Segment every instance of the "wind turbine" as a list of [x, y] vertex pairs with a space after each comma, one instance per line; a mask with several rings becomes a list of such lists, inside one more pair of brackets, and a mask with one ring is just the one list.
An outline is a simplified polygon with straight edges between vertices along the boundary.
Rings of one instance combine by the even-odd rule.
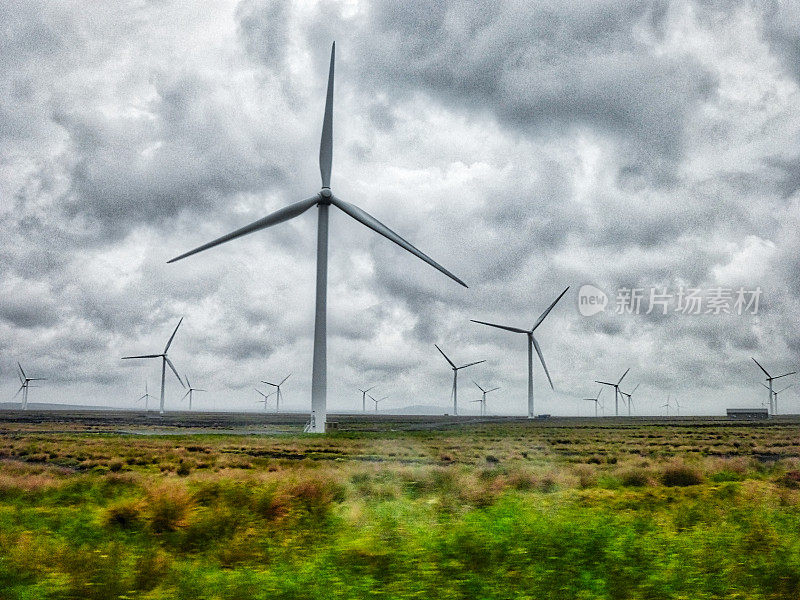
[[23, 394], [21, 409], [26, 411], [28, 407], [28, 391], [30, 387], [30, 382], [35, 381], [42, 381], [47, 379], [45, 378], [31, 378], [26, 375], [19, 362], [17, 363], [19, 371], [17, 374], [22, 386], [17, 391], [14, 396], [15, 398], [21, 391]]
[[273, 392], [269, 394], [265, 394], [259, 390], [255, 388], [254, 389], [258, 394], [262, 396], [262, 400], [258, 400], [255, 402], [263, 403], [264, 405], [264, 412], [268, 412], [267, 411], [268, 400], [270, 396], [276, 393], [277, 392]]
[[668, 394], [668, 397], [666, 403], [661, 407], [666, 409], [666, 416], [669, 417], [670, 399], [670, 394]]
[[291, 373], [285, 377], [280, 383], [276, 384], [266, 381], [262, 381], [262, 383], [269, 385], [276, 388], [276, 412], [279, 412], [280, 408], [280, 404], [282, 397], [281, 387], [284, 383], [291, 375]]
[[328, 232], [329, 209], [332, 205], [360, 223], [387, 238], [465, 287], [464, 282], [376, 219], [358, 207], [334, 196], [330, 186], [333, 149], [332, 139], [335, 42], [332, 46], [319, 157], [322, 186], [321, 191], [309, 198], [287, 206], [263, 218], [172, 259], [168, 263], [174, 262], [223, 243], [297, 217], [314, 206], [318, 207], [316, 298], [313, 359], [312, 364], [311, 416], [307, 430], [316, 433], [324, 433], [326, 428], [327, 410], [326, 394], [327, 390], [326, 314], [327, 294]]
[[586, 401], [590, 401], [595, 403], [595, 417], [598, 417], [598, 410], [599, 398], [602, 392], [603, 387], [602, 389], [601, 387], [600, 390], [595, 398], [585, 398], [582, 400]]
[[554, 387], [550, 375], [543, 357], [541, 349], [536, 339], [533, 334], [536, 329], [543, 321], [560, 299], [565, 295], [569, 288], [569, 285], [551, 304], [539, 317], [530, 330], [486, 322], [472, 319], [471, 322], [482, 324], [493, 327], [516, 333], [526, 334], [528, 342], [528, 418], [534, 418], [533, 379], [533, 350], [535, 349], [545, 372], [552, 390]]
[[160, 405], [159, 409], [160, 415], [164, 415], [165, 382], [166, 366], [168, 365], [175, 375], [182, 387], [186, 387], [180, 377], [174, 365], [169, 359], [167, 355], [168, 350], [184, 318], [182, 317], [174, 330], [167, 343], [162, 354], [157, 354], [130, 356], [122, 357], [123, 360], [128, 359], [141, 359], [162, 358], [161, 381]]
[[385, 396], [379, 399], [374, 398], [372, 395], [368, 395], [375, 404], [375, 411], [377, 414], [378, 410], [378, 406], [379, 402], [383, 401], [389, 397], [390, 396]]
[[149, 412], [149, 399], [151, 398], [155, 400], [155, 399], [156, 398], [149, 394], [148, 388], [148, 384], [146, 381], [146, 393], [137, 399], [136, 402], [138, 402], [144, 399], [145, 401], [145, 413]]
[[760, 363], [754, 358], [751, 358], [766, 375], [767, 379], [769, 392], [769, 414], [777, 414], [777, 408], [773, 405], [774, 400], [773, 391], [773, 380], [797, 373], [795, 372], [789, 372], [778, 376], [772, 377]]
[[617, 383], [613, 383], [596, 380], [594, 381], [597, 383], [614, 387], [615, 391], [615, 416], [619, 416], [618, 410], [619, 390], [619, 386], [621, 382], [630, 370], [630, 367], [623, 374], [620, 378]]
[[488, 393], [501, 389], [498, 387], [486, 390], [483, 388], [473, 380], [473, 383], [481, 390], [482, 394], [482, 398], [472, 402], [480, 402], [480, 412], [481, 416], [486, 416], [486, 396]]
[[625, 393], [620, 388], [619, 392], [623, 399], [627, 398], [627, 402], [628, 414], [629, 418], [631, 416], [632, 400], [632, 396], [640, 384], [637, 384], [630, 393]]
[[[773, 402], [774, 408], [774, 414], [778, 414], [778, 394], [794, 386], [794, 384], [791, 384], [779, 390], [772, 391]], [[765, 388], [770, 389], [766, 384], [762, 383]]]
[[454, 415], [458, 416], [457, 397], [457, 376], [459, 370], [485, 362], [484, 360], [474, 362], [457, 367], [442, 350], [436, 343], [435, 346], [450, 365], [453, 371], [453, 376], [454, 376], [452, 389], [451, 393], [453, 398], [454, 408]]
[[193, 392], [196, 391], [201, 392], [205, 392], [208, 390], [196, 388], [193, 388], [187, 376], [185, 376], [186, 382], [188, 386], [188, 391], [184, 395], [181, 400], [185, 399], [188, 395], [189, 401], [189, 411], [193, 410], [192, 409]]
[[368, 388], [365, 390], [358, 388], [359, 390], [362, 394], [362, 412], [366, 413], [366, 406], [365, 402], [366, 396], [368, 392], [376, 387], [376, 385], [371, 386], [373, 387]]

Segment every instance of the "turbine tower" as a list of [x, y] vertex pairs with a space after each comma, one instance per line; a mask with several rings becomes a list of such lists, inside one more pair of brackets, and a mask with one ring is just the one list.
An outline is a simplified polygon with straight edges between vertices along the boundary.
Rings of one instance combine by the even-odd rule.
[[172, 259], [168, 263], [174, 262], [223, 243], [297, 217], [314, 206], [318, 207], [316, 297], [313, 360], [312, 362], [311, 415], [307, 428], [309, 432], [324, 433], [326, 428], [327, 410], [327, 368], [326, 327], [328, 240], [328, 227], [329, 209], [332, 205], [362, 224], [387, 238], [465, 287], [464, 282], [376, 219], [358, 207], [334, 196], [330, 188], [333, 148], [332, 140], [335, 42], [333, 43], [331, 53], [319, 157], [322, 186], [321, 191], [309, 198], [287, 206], [263, 218]]
[[486, 396], [488, 393], [501, 389], [498, 387], [486, 390], [483, 388], [473, 380], [473, 383], [479, 388], [482, 393], [482, 399], [473, 401], [474, 402], [480, 402], [480, 416], [486, 416]]
[[590, 401], [595, 403], [595, 417], [598, 417], [598, 410], [599, 398], [602, 392], [603, 387], [602, 389], [601, 387], [596, 397], [592, 398], [585, 398], [582, 400], [586, 401]]
[[149, 399], [154, 399], [156, 398], [149, 394], [148, 388], [148, 384], [146, 381], [146, 393], [137, 399], [136, 402], [138, 402], [144, 399], [145, 401], [145, 413], [149, 412]]
[[769, 393], [769, 410], [768, 408], [770, 414], [777, 414], [777, 409], [774, 403], [775, 398], [773, 394], [773, 381], [780, 378], [797, 373], [795, 372], [790, 372], [780, 375], [773, 377], [769, 374], [763, 366], [754, 358], [751, 358], [765, 374], [767, 378]]
[[364, 390], [360, 388], [357, 389], [362, 393], [362, 412], [366, 413], [366, 406], [365, 402], [366, 396], [368, 392], [376, 387], [376, 385], [373, 385], [373, 386]]
[[[794, 386], [794, 384], [789, 384], [791, 385], [786, 386], [779, 390], [772, 391], [773, 402], [774, 410], [774, 414], [778, 415], [778, 395], [783, 392]], [[765, 388], [770, 389], [766, 384], [762, 383]]]
[[42, 381], [47, 379], [45, 378], [35, 378], [27, 377], [19, 362], [17, 364], [19, 370], [17, 374], [21, 383], [21, 386], [13, 397], [16, 397], [21, 391], [23, 395], [21, 406], [21, 410], [27, 410], [28, 406], [28, 391], [30, 387], [30, 382], [35, 381]]
[[453, 384], [451, 394], [453, 398], [454, 414], [456, 416], [458, 415], [457, 394], [457, 378], [459, 370], [485, 362], [485, 360], [478, 361], [470, 363], [457, 367], [442, 350], [436, 343], [435, 346], [450, 365], [453, 371]]
[[378, 404], [386, 399], [390, 396], [385, 396], [379, 399], [374, 398], [372, 395], [368, 395], [375, 404], [375, 411], [377, 414], [378, 410]]
[[280, 404], [282, 397], [281, 387], [289, 377], [293, 374], [291, 373], [285, 377], [280, 383], [276, 384], [266, 381], [261, 381], [263, 383], [276, 388], [276, 412], [279, 412], [280, 408]]
[[186, 387], [180, 377], [175, 367], [168, 357], [167, 353], [172, 342], [183, 319], [182, 317], [176, 327], [169, 339], [162, 354], [155, 354], [131, 356], [122, 357], [123, 360], [128, 359], [143, 359], [162, 358], [161, 379], [161, 388], [159, 412], [163, 417], [164, 413], [165, 385], [166, 367], [168, 365], [175, 375], [182, 387]]
[[516, 333], [526, 334], [528, 342], [528, 418], [534, 418], [533, 378], [533, 350], [535, 349], [546, 374], [552, 390], [554, 387], [549, 372], [545, 363], [541, 349], [533, 333], [561, 298], [565, 295], [569, 288], [569, 285], [551, 304], [539, 317], [531, 329], [528, 330], [476, 320], [470, 320], [474, 322]]
[[613, 383], [596, 380], [594, 381], [600, 384], [609, 386], [614, 387], [615, 391], [615, 416], [619, 416], [618, 408], [619, 394], [619, 386], [621, 382], [630, 370], [630, 367], [623, 374], [620, 378], [617, 383]]
[[186, 382], [188, 386], [188, 391], [184, 395], [181, 400], [185, 399], [188, 395], [189, 401], [189, 411], [193, 410], [192, 409], [193, 392], [197, 391], [200, 392], [205, 392], [208, 390], [196, 388], [193, 388], [187, 376], [185, 376]]
[[625, 393], [620, 388], [619, 392], [622, 397], [624, 402], [627, 399], [628, 416], [631, 417], [632, 401], [632, 396], [638, 388], [640, 384], [637, 384], [630, 393]]

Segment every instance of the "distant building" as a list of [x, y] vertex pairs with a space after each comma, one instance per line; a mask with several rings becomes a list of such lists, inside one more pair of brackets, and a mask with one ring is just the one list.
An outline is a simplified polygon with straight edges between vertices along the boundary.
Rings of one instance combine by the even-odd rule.
[[746, 420], [750, 420], [769, 419], [768, 408], [727, 408], [727, 417], [731, 419]]

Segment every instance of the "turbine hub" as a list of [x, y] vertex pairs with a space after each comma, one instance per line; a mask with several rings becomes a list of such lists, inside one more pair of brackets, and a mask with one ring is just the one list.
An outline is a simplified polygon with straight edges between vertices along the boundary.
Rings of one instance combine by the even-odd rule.
[[332, 193], [329, 187], [323, 187], [320, 192], [320, 196], [324, 199], [326, 200], [330, 200], [332, 196]]

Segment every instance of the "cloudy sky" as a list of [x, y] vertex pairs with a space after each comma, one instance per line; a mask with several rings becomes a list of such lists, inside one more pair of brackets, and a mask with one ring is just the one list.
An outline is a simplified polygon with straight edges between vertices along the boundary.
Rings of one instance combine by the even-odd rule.
[[[196, 397], [197, 408], [255, 409], [257, 381], [294, 373], [285, 388], [287, 408], [310, 410], [316, 212], [168, 266], [166, 260], [319, 190], [318, 153], [330, 43], [337, 40], [333, 191], [389, 225], [468, 283], [467, 290], [339, 212], [331, 216], [329, 292], [329, 410], [360, 409], [359, 387], [376, 384], [389, 409], [418, 403], [449, 409], [451, 375], [434, 342], [461, 364], [486, 358], [486, 363], [461, 372], [462, 403], [480, 397], [471, 380], [503, 388], [491, 397], [490, 412], [525, 413], [526, 338], [470, 323], [473, 318], [527, 328], [567, 285], [571, 290], [537, 331], [557, 392], [550, 391], [540, 365], [534, 365], [537, 412], [591, 415], [596, 379], [616, 379], [630, 366], [629, 388], [640, 382], [635, 413], [658, 414], [668, 394], [681, 399], [686, 413], [719, 413], [727, 406], [759, 406], [766, 396], [751, 355], [778, 373], [800, 367], [800, 7], [780, 2], [595, 0], [582, 2], [303, 2], [244, 0], [198, 7], [168, 0], [117, 4], [9, 0], [0, 5], [0, 391], [8, 402], [16, 389], [14, 362], [49, 380], [30, 400], [127, 406], [160, 376], [156, 361], [120, 361], [121, 355], [160, 352], [180, 316], [186, 316], [170, 354], [179, 369], [210, 393]], [[682, 289], [762, 290], [756, 314], [686, 314], [674, 303], [645, 315], [651, 288], [675, 296]], [[578, 290], [589, 283], [608, 293], [607, 310], [587, 317], [578, 311]], [[644, 290], [641, 314], [615, 314], [620, 289]], [[780, 409], [800, 411], [800, 396], [794, 387], [782, 396]], [[180, 408], [181, 389], [168, 379], [167, 408]]]

